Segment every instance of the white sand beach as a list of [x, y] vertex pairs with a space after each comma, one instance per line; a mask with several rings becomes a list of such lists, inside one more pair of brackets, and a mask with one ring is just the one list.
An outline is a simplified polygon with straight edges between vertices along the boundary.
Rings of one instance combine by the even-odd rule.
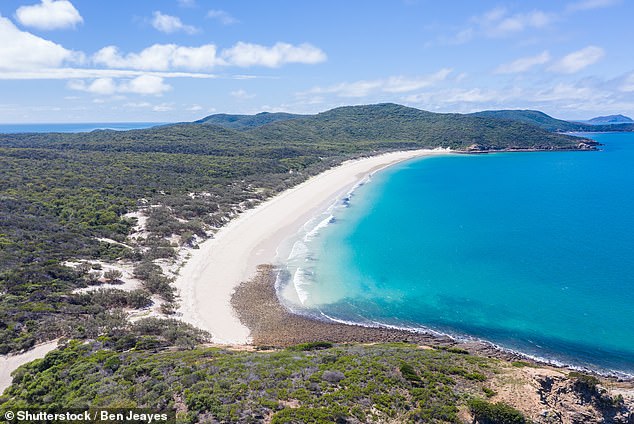
[[398, 162], [417, 157], [447, 154], [447, 150], [416, 150], [396, 152], [345, 162], [341, 165], [311, 178], [305, 182], [274, 197], [255, 208], [244, 213], [224, 227], [213, 238], [202, 243], [199, 250], [193, 251], [191, 258], [180, 271], [176, 284], [181, 296], [181, 305], [179, 311], [182, 320], [211, 333], [215, 343], [244, 344], [249, 342], [249, 329], [239, 321], [230, 303], [232, 294], [238, 285], [254, 276], [258, 265], [270, 263], [275, 259], [277, 247], [285, 240], [292, 236], [311, 218], [331, 205], [336, 198], [346, 193], [356, 184], [368, 175]]
[[39, 344], [32, 349], [21, 354], [3, 355], [0, 356], [0, 395], [8, 387], [11, 385], [12, 381], [11, 373], [20, 366], [36, 359], [42, 358], [49, 352], [53, 350], [57, 347], [58, 341], [56, 340], [50, 342]]

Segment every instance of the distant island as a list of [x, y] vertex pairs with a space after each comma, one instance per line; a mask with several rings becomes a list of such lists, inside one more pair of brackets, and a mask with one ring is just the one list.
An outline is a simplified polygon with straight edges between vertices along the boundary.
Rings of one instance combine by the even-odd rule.
[[589, 120], [586, 122], [594, 125], [611, 124], [615, 124], [634, 123], [634, 121], [629, 117], [619, 114], [617, 115], [612, 115], [596, 117]]

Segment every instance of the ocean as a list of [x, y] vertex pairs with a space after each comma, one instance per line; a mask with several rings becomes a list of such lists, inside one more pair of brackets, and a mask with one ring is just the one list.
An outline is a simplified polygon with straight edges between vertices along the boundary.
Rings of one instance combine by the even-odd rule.
[[120, 131], [134, 129], [142, 129], [164, 124], [166, 123], [148, 122], [116, 122], [114, 123], [49, 123], [27, 124], [0, 124], [0, 133], [41, 133], [48, 132], [67, 133], [88, 132], [99, 129], [119, 130]]
[[457, 337], [487, 340], [502, 347], [556, 363], [565, 364], [603, 372], [634, 374], [634, 134], [607, 133], [587, 135], [604, 144], [599, 152], [548, 152], [453, 155], [411, 160], [381, 171], [306, 225], [293, 241], [290, 256], [279, 259], [283, 264], [278, 280], [278, 289], [284, 302], [295, 311], [324, 319], [440, 332]]

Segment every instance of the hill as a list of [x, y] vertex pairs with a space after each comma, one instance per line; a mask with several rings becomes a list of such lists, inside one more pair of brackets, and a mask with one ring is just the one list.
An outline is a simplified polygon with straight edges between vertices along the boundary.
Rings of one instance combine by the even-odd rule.
[[516, 121], [532, 124], [548, 131], [557, 132], [566, 132], [587, 131], [590, 127], [585, 124], [556, 119], [542, 112], [533, 110], [492, 110], [473, 113], [472, 116], [476, 116]]
[[634, 123], [630, 124], [625, 122], [617, 122], [610, 124], [599, 122], [595, 124], [567, 121], [554, 118], [542, 112], [533, 110], [492, 110], [473, 113], [471, 116], [475, 116], [526, 123], [538, 126], [545, 130], [553, 132], [609, 132], [620, 131], [627, 132], [634, 131]]
[[615, 124], [634, 123], [634, 120], [624, 115], [619, 114], [617, 115], [612, 115], [596, 117], [591, 119], [586, 122], [593, 125], [611, 124]]
[[200, 124], [215, 125], [227, 128], [242, 130], [256, 127], [279, 121], [293, 119], [303, 116], [289, 113], [273, 113], [264, 112], [254, 115], [243, 115], [217, 114], [211, 115], [196, 121], [194, 123]]
[[485, 117], [456, 114], [439, 114], [394, 104], [378, 104], [376, 105], [339, 107], [319, 114], [263, 126], [254, 129], [248, 132], [262, 140], [306, 140], [330, 143], [336, 140], [346, 142], [348, 146], [360, 146], [372, 144], [377, 148], [411, 148], [415, 146], [431, 148], [439, 147], [460, 150], [482, 151], [487, 150], [575, 149], [579, 148], [580, 139], [551, 133], [529, 123], [515, 121], [511, 123]]

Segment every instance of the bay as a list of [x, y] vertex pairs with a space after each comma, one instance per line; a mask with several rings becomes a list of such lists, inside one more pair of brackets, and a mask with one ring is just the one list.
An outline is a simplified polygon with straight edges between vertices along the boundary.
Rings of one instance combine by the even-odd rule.
[[341, 321], [418, 329], [431, 329], [456, 336], [488, 340], [503, 347], [548, 360], [594, 369], [634, 373], [634, 148], [634, 134], [605, 133], [589, 135], [603, 144], [601, 152], [542, 152], [442, 156], [410, 161], [382, 171], [327, 213], [327, 224], [302, 239], [303, 246], [288, 260], [281, 291], [288, 305], [299, 312]]

